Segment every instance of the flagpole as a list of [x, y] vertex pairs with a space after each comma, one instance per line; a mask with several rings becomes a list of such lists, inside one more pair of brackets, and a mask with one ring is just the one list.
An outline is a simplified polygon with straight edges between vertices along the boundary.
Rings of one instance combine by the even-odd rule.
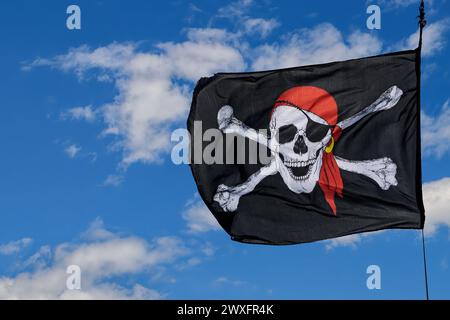
[[420, 32], [419, 35], [419, 48], [421, 51], [422, 45], [423, 30], [427, 23], [426, 19], [425, 18], [425, 9], [424, 0], [421, 0], [420, 6], [419, 9], [419, 17], [418, 15], [419, 21]]
[[424, 273], [425, 282], [426, 296], [426, 300], [429, 300], [429, 296], [428, 279], [427, 266], [426, 255], [425, 242], [424, 229], [421, 230], [422, 240], [423, 257]]
[[[419, 42], [418, 46], [419, 54], [419, 59], [421, 59], [421, 53], [423, 41], [423, 30], [426, 26], [427, 22], [425, 18], [425, 9], [424, 0], [421, 0], [419, 10], [419, 17], [418, 15], [419, 23]], [[424, 228], [423, 226], [421, 230], [422, 244], [423, 261], [424, 271], [425, 289], [426, 295], [426, 300], [429, 301], [428, 274], [427, 269], [426, 252]], [[420, 86], [420, 71], [418, 75], [419, 84]], [[419, 91], [419, 100], [420, 98], [420, 89]], [[419, 147], [420, 145], [420, 137], [419, 139]], [[420, 118], [420, 112], [419, 115]]]

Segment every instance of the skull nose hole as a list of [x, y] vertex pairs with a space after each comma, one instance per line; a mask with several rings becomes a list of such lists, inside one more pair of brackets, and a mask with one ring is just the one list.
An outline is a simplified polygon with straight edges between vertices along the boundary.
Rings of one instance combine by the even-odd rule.
[[303, 154], [307, 152], [308, 150], [308, 148], [304, 140], [304, 138], [303, 136], [299, 136], [294, 145], [294, 152], [298, 154]]

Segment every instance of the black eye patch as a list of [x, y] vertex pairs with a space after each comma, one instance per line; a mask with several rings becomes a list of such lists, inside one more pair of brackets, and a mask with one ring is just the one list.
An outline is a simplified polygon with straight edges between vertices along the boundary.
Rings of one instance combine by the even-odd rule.
[[286, 125], [279, 128], [278, 135], [278, 141], [281, 145], [282, 144], [289, 142], [293, 140], [297, 132], [297, 128], [293, 125], [292, 124], [290, 125]]
[[318, 142], [322, 140], [326, 135], [331, 126], [327, 125], [326, 125], [315, 122], [310, 119], [309, 120], [306, 127], [306, 135], [308, 139], [312, 142]]
[[[331, 128], [331, 126], [313, 121], [306, 113], [301, 110], [308, 119], [306, 127], [306, 131], [305, 134], [309, 141], [314, 142], [318, 142], [322, 140], [326, 136], [328, 132]], [[280, 127], [277, 134], [278, 136], [278, 142], [281, 144], [287, 143], [293, 140], [298, 130], [293, 124], [291, 124]]]

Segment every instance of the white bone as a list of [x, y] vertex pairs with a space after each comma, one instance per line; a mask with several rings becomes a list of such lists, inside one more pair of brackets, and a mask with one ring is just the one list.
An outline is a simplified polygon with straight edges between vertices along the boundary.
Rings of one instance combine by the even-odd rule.
[[371, 113], [384, 110], [388, 110], [396, 105], [400, 99], [403, 93], [401, 89], [396, 86], [393, 86], [388, 89], [373, 103], [369, 106], [364, 109], [353, 116], [342, 121], [337, 124], [341, 129], [345, 129], [351, 126], [363, 118]]
[[386, 157], [378, 159], [373, 160], [357, 161], [352, 161], [343, 159], [339, 157], [335, 156], [336, 162], [340, 169], [347, 171], [352, 172], [363, 175], [372, 179], [379, 185], [382, 190], [388, 190], [392, 185], [396, 187], [398, 183], [396, 179], [397, 166], [391, 159]]
[[219, 203], [219, 204], [225, 212], [232, 212], [236, 210], [239, 202], [240, 197], [249, 193], [253, 191], [256, 186], [266, 177], [274, 174], [278, 172], [275, 159], [270, 164], [262, 168], [250, 176], [247, 181], [239, 185], [233, 187], [229, 187], [223, 184], [219, 185], [216, 193], [214, 196], [213, 200]]
[[268, 137], [260, 133], [254, 129], [250, 128], [241, 121], [233, 116], [233, 109], [230, 105], [225, 105], [219, 110], [217, 118], [220, 130], [226, 134], [230, 134], [234, 133], [247, 138], [254, 141], [262, 144], [267, 147], [269, 147], [269, 141]]

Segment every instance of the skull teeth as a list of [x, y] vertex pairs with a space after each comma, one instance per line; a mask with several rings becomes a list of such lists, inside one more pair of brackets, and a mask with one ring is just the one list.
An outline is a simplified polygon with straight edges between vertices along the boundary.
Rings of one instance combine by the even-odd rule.
[[301, 176], [297, 176], [293, 173], [292, 169], [288, 167], [287, 169], [291, 177], [295, 180], [299, 181], [303, 181], [308, 179], [312, 171], [313, 166], [310, 166], [307, 173], [305, 175]]
[[[284, 165], [285, 165], [289, 173], [292, 178], [293, 179], [297, 181], [303, 181], [307, 180], [310, 176], [313, 169], [313, 165], [316, 161], [316, 159], [312, 159], [305, 161], [301, 161], [290, 159], [285, 159], [284, 161]], [[307, 168], [307, 172], [303, 175], [300, 176], [295, 174], [294, 171], [295, 168]]]
[[286, 167], [305, 167], [313, 164], [316, 160], [317, 159], [312, 159], [305, 161], [289, 160], [285, 160], [284, 163]]

